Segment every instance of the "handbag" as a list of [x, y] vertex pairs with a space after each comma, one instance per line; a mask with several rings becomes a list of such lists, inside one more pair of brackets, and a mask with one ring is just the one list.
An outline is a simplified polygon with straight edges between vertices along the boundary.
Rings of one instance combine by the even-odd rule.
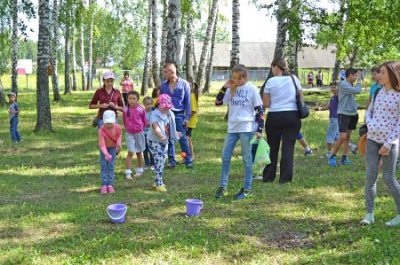
[[96, 128], [98, 126], [98, 122], [97, 124], [99, 118], [96, 116], [95, 116], [92, 121], [92, 127]]
[[296, 92], [296, 102], [298, 110], [299, 115], [301, 119], [303, 119], [309, 116], [309, 111], [308, 107], [305, 103], [303, 98], [299, 93], [299, 91], [296, 83], [294, 79], [293, 75], [290, 75], [290, 76], [292, 79]]
[[[98, 126], [98, 120], [100, 119], [97, 115], [93, 118], [91, 126], [95, 128]], [[110, 98], [108, 103], [109, 103], [113, 100], [112, 99], [114, 93], [114, 90], [113, 90]]]

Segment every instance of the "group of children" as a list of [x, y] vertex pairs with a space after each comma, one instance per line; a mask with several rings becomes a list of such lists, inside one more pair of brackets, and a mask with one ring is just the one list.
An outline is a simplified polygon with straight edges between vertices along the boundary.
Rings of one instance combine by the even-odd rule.
[[[365, 202], [367, 213], [361, 221], [361, 225], [369, 225], [374, 223], [374, 203], [376, 195], [376, 183], [379, 170], [381, 168], [385, 183], [394, 199], [397, 207], [397, 215], [392, 219], [384, 224], [388, 226], [396, 226], [400, 225], [400, 185], [395, 176], [396, 168], [396, 162], [398, 158], [399, 149], [400, 127], [400, 62], [385, 62], [381, 66], [372, 68], [371, 74], [373, 82], [370, 89], [370, 96], [368, 102], [368, 106], [365, 117], [365, 121], [367, 129], [366, 134], [366, 171], [365, 194]], [[331, 90], [333, 94], [329, 102], [330, 122], [328, 127], [326, 140], [328, 153], [327, 152], [329, 166], [334, 167], [338, 165], [350, 165], [352, 164], [348, 157], [348, 153], [351, 146], [350, 140], [350, 136], [353, 130], [355, 130], [359, 119], [357, 109], [357, 104], [355, 100], [355, 95], [361, 92], [361, 76], [356, 69], [350, 68], [345, 71], [344, 76], [336, 88], [336, 84], [332, 84]], [[343, 156], [338, 164], [336, 156], [341, 147], [343, 150]]]
[[[397, 215], [385, 225], [392, 226], [400, 225], [400, 185], [394, 176], [399, 150], [400, 126], [400, 62], [388, 62], [372, 70], [373, 84], [371, 88], [365, 120], [368, 128], [367, 136], [366, 161], [367, 159], [365, 198], [367, 213], [360, 223], [368, 226], [374, 222], [374, 200], [376, 196], [376, 182], [379, 168], [381, 168], [385, 182], [397, 205]], [[132, 159], [134, 152], [137, 157], [137, 166], [134, 177], [141, 176], [146, 168], [152, 167], [155, 175], [153, 186], [157, 191], [166, 192], [166, 187], [163, 181], [163, 171], [167, 156], [168, 139], [177, 140], [182, 136], [176, 130], [171, 97], [165, 93], [158, 96], [154, 105], [152, 97], [144, 97], [143, 102], [144, 107], [139, 104], [140, 97], [139, 92], [123, 90], [126, 95], [126, 104], [122, 112], [122, 118], [125, 128], [128, 153], [126, 159], [126, 179], [132, 179]], [[217, 199], [227, 195], [227, 189], [231, 159], [235, 145], [240, 140], [245, 173], [244, 185], [233, 198], [240, 200], [252, 195], [252, 148], [250, 142], [253, 137], [261, 138], [264, 125], [264, 112], [263, 103], [257, 88], [247, 82], [247, 68], [241, 64], [232, 69], [232, 79], [227, 82], [217, 96], [216, 105], [227, 104], [229, 108], [228, 119], [228, 130], [223, 149], [220, 184], [215, 195]], [[348, 157], [348, 151], [355, 147], [350, 142], [351, 132], [356, 129], [358, 121], [357, 105], [355, 101], [355, 95], [361, 92], [361, 79], [357, 70], [350, 68], [345, 71], [345, 79], [331, 86], [332, 97], [329, 102], [329, 124], [326, 136], [327, 157], [329, 166], [346, 165], [352, 164]], [[114, 193], [114, 170], [116, 157], [122, 148], [122, 128], [117, 124], [116, 111], [106, 109], [102, 118], [104, 125], [98, 129], [98, 142], [100, 150], [101, 182], [100, 194]], [[21, 139], [17, 128], [19, 110], [15, 93], [8, 93], [9, 103], [10, 132], [12, 141], [17, 144]], [[193, 114], [197, 112], [198, 91], [191, 96], [194, 103]], [[343, 154], [338, 164], [336, 158], [339, 148], [343, 148]], [[189, 126], [193, 128], [197, 122], [197, 116]], [[312, 150], [306, 149], [305, 154], [310, 154]], [[113, 74], [107, 73], [106, 76], [114, 78]], [[298, 135], [298, 140], [302, 140], [302, 135]], [[189, 141], [192, 151], [194, 145]], [[191, 137], [191, 129], [187, 134]]]
[[[126, 72], [122, 82], [125, 105], [122, 111], [122, 119], [125, 130], [125, 136], [128, 153], [127, 151], [125, 176], [127, 180], [131, 180], [135, 177], [140, 177], [143, 173], [145, 169], [151, 169], [155, 174], [153, 187], [156, 191], [167, 192], [166, 186], [163, 181], [163, 176], [164, 166], [167, 158], [168, 140], [176, 141], [181, 137], [187, 137], [176, 130], [175, 118], [174, 113], [170, 110], [173, 106], [171, 97], [166, 94], [159, 94], [159, 89], [155, 89], [152, 97], [145, 97], [143, 100], [143, 107], [140, 103], [140, 94], [131, 87], [123, 87], [130, 86], [129, 76]], [[103, 115], [104, 126], [100, 127], [98, 133], [98, 142], [100, 149], [100, 158], [101, 176], [102, 184], [100, 190], [100, 194], [114, 193], [114, 174], [115, 159], [121, 149], [122, 133], [121, 127], [117, 124], [116, 111], [112, 110], [106, 110]], [[198, 94], [197, 86], [192, 96], [192, 114], [187, 132], [191, 150], [193, 151], [193, 146], [191, 140], [191, 131], [196, 127], [198, 106], [197, 104]], [[133, 176], [132, 167], [132, 159], [134, 154], [136, 154], [137, 160], [137, 167]], [[105, 77], [112, 79], [114, 82], [114, 75], [106, 72], [103, 76], [103, 81], [106, 82]]]

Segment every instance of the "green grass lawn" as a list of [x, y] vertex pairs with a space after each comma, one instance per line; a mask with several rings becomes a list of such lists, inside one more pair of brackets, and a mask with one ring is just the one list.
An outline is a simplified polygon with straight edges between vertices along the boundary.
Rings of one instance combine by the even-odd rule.
[[[238, 202], [230, 197], [222, 200], [213, 199], [219, 181], [220, 159], [226, 127], [223, 119], [226, 109], [213, 106], [216, 88], [210, 96], [202, 96], [200, 100], [201, 113], [198, 128], [193, 132], [196, 154], [195, 168], [188, 171], [182, 164], [175, 169], [164, 171], [168, 193], [158, 193], [151, 190], [152, 176], [148, 170], [142, 177], [127, 183], [124, 178], [126, 148], [118, 158], [116, 170], [115, 195], [99, 196], [99, 169], [96, 130], [89, 126], [96, 112], [87, 108], [93, 92], [76, 92], [71, 95], [64, 95], [61, 103], [52, 103], [52, 116], [55, 133], [33, 133], [36, 118], [34, 94], [21, 94], [19, 99], [21, 111], [19, 128], [24, 141], [16, 146], [11, 146], [6, 108], [1, 110], [0, 138], [2, 142], [0, 156], [0, 264], [252, 264], [400, 264], [400, 228], [387, 228], [383, 223], [395, 216], [395, 205], [380, 177], [379, 182], [375, 224], [369, 227], [362, 227], [358, 224], [364, 214], [364, 201], [363, 192], [365, 167], [363, 158], [351, 156], [354, 166], [331, 169], [327, 165], [324, 147], [325, 132], [328, 122], [328, 111], [313, 112], [303, 123], [302, 130], [315, 153], [310, 157], [304, 157], [302, 149], [296, 144], [295, 171], [294, 182], [286, 184], [254, 182], [254, 197]], [[232, 195], [242, 187], [243, 167], [238, 146], [233, 157], [229, 190]], [[106, 211], [108, 204], [123, 202], [129, 206], [125, 224], [110, 224]], [[198, 198], [204, 200], [204, 207], [200, 216], [196, 218], [185, 217], [185, 198]], [[326, 103], [330, 95], [326, 93], [306, 95], [306, 100]], [[359, 96], [361, 106], [365, 103], [368, 95]]]

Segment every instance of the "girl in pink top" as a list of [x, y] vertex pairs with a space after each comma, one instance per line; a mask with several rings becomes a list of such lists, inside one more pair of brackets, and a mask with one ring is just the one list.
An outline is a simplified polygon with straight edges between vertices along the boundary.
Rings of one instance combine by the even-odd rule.
[[133, 153], [136, 153], [137, 159], [137, 165], [135, 177], [142, 176], [144, 169], [144, 158], [143, 153], [146, 147], [145, 140], [144, 130], [147, 125], [146, 112], [144, 108], [139, 104], [140, 94], [136, 91], [130, 91], [128, 94], [128, 106], [124, 108], [123, 113], [123, 122], [125, 127], [126, 133], [126, 137], [128, 152], [126, 159], [126, 179], [131, 180], [132, 176], [131, 177], [132, 172], [131, 170]]
[[121, 80], [120, 84], [122, 87], [122, 93], [125, 107], [126, 106], [128, 105], [128, 101], [127, 96], [130, 91], [133, 91], [134, 87], [134, 83], [132, 79], [129, 77], [129, 73], [125, 71], [123, 79]]
[[114, 185], [114, 181], [115, 171], [114, 173], [116, 155], [120, 152], [121, 148], [121, 142], [122, 138], [121, 133], [121, 129], [119, 125], [115, 123], [116, 121], [116, 115], [114, 111], [106, 110], [103, 115], [104, 126], [98, 130], [98, 143], [100, 150], [100, 161], [101, 173], [100, 173], [102, 184], [100, 191], [101, 194], [111, 193], [115, 192], [113, 185]]

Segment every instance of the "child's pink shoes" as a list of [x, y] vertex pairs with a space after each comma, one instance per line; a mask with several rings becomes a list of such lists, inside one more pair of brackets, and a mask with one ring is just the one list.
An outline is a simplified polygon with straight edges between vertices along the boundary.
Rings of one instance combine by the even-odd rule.
[[105, 185], [103, 185], [100, 190], [100, 194], [107, 194], [107, 186]]
[[108, 185], [107, 187], [108, 193], [115, 193], [114, 187], [112, 185]]
[[100, 194], [105, 195], [103, 194], [111, 193], [115, 193], [115, 190], [113, 186], [111, 185], [103, 185], [100, 190]]

